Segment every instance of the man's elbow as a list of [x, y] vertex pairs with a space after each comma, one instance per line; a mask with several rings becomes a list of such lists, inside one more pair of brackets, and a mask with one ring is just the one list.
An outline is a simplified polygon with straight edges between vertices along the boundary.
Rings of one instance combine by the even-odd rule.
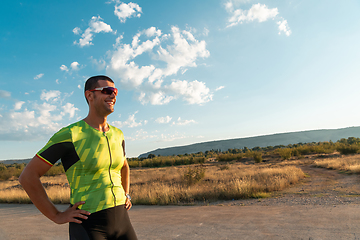
[[28, 181], [29, 183], [30, 174], [29, 176], [30, 172], [29, 174], [29, 168], [28, 170], [25, 166], [25, 168], [20, 175], [18, 179], [19, 183], [24, 187], [24, 184], [25, 186]]
[[24, 183], [26, 178], [24, 175], [25, 175], [24, 170], [25, 172], [25, 168], [20, 175], [18, 179], [19, 183], [23, 186]]

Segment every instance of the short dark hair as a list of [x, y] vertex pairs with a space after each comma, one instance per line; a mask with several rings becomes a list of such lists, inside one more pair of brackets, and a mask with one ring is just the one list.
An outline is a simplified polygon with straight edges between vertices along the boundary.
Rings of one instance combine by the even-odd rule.
[[[84, 94], [87, 90], [91, 90], [96, 88], [97, 86], [98, 88], [98, 81], [101, 80], [109, 81], [113, 83], [115, 82], [109, 77], [104, 75], [96, 75], [98, 76], [93, 76], [87, 79], [86, 84], [85, 82]], [[86, 101], [88, 102], [87, 98]]]
[[84, 92], [88, 90], [91, 90], [97, 87], [99, 85], [97, 84], [99, 80], [103, 80], [112, 82], [113, 84], [114, 82], [110, 77], [103, 75], [99, 75], [97, 76], [90, 77], [89, 80], [88, 78], [85, 84]]

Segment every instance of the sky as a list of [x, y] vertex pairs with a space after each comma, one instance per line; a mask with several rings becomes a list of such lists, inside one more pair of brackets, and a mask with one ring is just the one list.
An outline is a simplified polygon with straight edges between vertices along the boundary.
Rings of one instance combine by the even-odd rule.
[[273, 0], [269, 1], [235, 0], [196, 0], [150, 1], [142, 0], [130, 2], [117, 0], [59, 1], [31, 0], [27, 1], [4, 0], [0, 13], [0, 160], [32, 158], [56, 131], [87, 116], [88, 110], [83, 91], [85, 80], [93, 75], [107, 75], [113, 79], [119, 91], [114, 113], [108, 116], [108, 123], [121, 129], [125, 135], [127, 157], [134, 157], [152, 150], [209, 141], [309, 130], [342, 128], [360, 125], [359, 95], [360, 83], [360, 2], [356, 0], [341, 1], [325, 0]]

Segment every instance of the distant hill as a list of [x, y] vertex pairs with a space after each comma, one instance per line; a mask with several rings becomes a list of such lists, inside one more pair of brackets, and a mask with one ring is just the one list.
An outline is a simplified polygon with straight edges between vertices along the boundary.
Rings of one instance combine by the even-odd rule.
[[28, 158], [30, 159], [21, 159], [5, 160], [0, 160], [0, 163], [7, 164], [12, 164], [16, 163], [20, 164], [23, 163], [27, 163], [32, 159]]
[[174, 155], [179, 155], [179, 154], [203, 152], [214, 149], [225, 151], [229, 149], [241, 149], [245, 147], [251, 148], [258, 147], [262, 147], [293, 144], [300, 143], [305, 143], [331, 141], [335, 142], [343, 138], [353, 137], [360, 138], [360, 127], [347, 127], [349, 128], [335, 129], [314, 130], [297, 132], [283, 133], [253, 137], [214, 141], [198, 143], [189, 145], [165, 148], [161, 148], [139, 155], [139, 158], [146, 158], [150, 154], [165, 156]]

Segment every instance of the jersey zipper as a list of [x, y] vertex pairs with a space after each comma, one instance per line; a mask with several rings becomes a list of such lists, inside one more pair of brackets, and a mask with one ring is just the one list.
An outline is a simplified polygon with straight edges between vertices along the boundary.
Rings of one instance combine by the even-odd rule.
[[111, 175], [111, 174], [112, 158], [110, 146], [108, 138], [106, 134], [106, 132], [103, 132], [107, 142], [109, 153], [110, 158], [109, 171], [109, 175], [110, 181], [112, 185], [111, 187], [111, 191], [114, 199], [114, 206], [116, 206], [116, 197], [114, 191], [114, 185]]

